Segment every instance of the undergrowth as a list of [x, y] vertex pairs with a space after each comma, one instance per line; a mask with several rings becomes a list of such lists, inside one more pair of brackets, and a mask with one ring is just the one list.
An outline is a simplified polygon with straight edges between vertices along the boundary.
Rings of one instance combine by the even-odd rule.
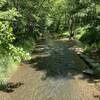
[[18, 67], [21, 62], [21, 61], [31, 59], [31, 52], [34, 48], [35, 47], [35, 43], [32, 38], [28, 38], [30, 39], [27, 39], [27, 41], [20, 42], [20, 45], [18, 42], [19, 45], [16, 44], [16, 46], [12, 46], [12, 48], [11, 52], [7, 52], [9, 51], [3, 53], [3, 49], [2, 51], [1, 49], [2, 52], [0, 52], [0, 82], [3, 82], [8, 80], [18, 68]]

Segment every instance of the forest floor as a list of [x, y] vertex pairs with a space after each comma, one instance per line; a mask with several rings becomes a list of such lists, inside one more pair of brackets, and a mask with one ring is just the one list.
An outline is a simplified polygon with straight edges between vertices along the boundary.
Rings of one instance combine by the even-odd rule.
[[44, 40], [37, 42], [36, 48], [33, 53], [32, 60], [27, 62], [26, 64], [21, 64], [21, 65], [16, 73], [11, 77], [12, 78], [8, 81], [12, 83], [10, 84], [23, 83], [18, 86], [12, 88], [13, 90], [12, 92], [2, 91], [0, 91], [0, 100], [100, 100], [100, 97], [98, 96], [100, 93], [100, 91], [96, 89], [93, 79], [89, 76], [83, 74], [82, 71], [86, 68], [88, 67], [84, 62], [75, 52], [70, 49], [74, 44], [70, 41], [64, 40]]

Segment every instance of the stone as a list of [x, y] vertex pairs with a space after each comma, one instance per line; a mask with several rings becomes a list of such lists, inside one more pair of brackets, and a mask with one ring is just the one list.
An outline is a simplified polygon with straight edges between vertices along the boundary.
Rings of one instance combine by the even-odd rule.
[[88, 59], [88, 56], [87, 55], [82, 54], [79, 56], [85, 59]]
[[86, 58], [86, 61], [90, 63], [96, 62], [92, 59], [88, 58]]
[[94, 73], [95, 72], [91, 69], [86, 69], [82, 72], [86, 74], [93, 75]]
[[100, 64], [98, 63], [89, 63], [94, 67], [100, 67]]

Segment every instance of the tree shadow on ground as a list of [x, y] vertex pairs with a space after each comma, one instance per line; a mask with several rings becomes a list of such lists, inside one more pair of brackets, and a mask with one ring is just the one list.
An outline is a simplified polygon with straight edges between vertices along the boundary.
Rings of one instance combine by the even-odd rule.
[[81, 75], [77, 78], [80, 80], [84, 80], [91, 84], [93, 83], [94, 84], [98, 82], [100, 82], [100, 81], [96, 81], [95, 82], [96, 78], [90, 75], [86, 74], [85, 75], [82, 71], [84, 70], [82, 69], [80, 69], [77, 65], [77, 68], [74, 64], [70, 63], [66, 62], [68, 61], [63, 61], [67, 59], [62, 59], [58, 57], [60, 56], [56, 55], [57, 56], [49, 55], [51, 56], [41, 57], [37, 57], [33, 59], [31, 59], [30, 64], [31, 62], [31, 67], [35, 69], [37, 71], [41, 71], [45, 72], [45, 76], [41, 79], [44, 80], [46, 80], [48, 78], [61, 79], [65, 78], [63, 79], [75, 79], [75, 76]]
[[61, 77], [65, 78], [70, 77], [70, 78], [74, 78], [74, 75], [76, 75], [80, 73], [80, 69], [76, 68], [71, 62], [67, 62], [65, 58], [60, 56], [57, 54], [53, 54], [55, 53], [52, 54], [48, 56], [40, 56], [33, 59], [31, 59], [30, 64], [31, 62], [31, 67], [36, 69], [38, 71], [44, 71], [45, 73], [45, 79], [49, 77], [50, 78], [61, 78], [59, 77], [63, 78]]
[[16, 83], [11, 82], [7, 83], [1, 83], [0, 87], [0, 91], [8, 93], [10, 93], [14, 92], [16, 88], [18, 88], [23, 85], [24, 85], [24, 83], [18, 82]]
[[[59, 43], [59, 40], [57, 41], [56, 42], [57, 45], [54, 46], [60, 45], [60, 48], [64, 49], [63, 50], [63, 54], [65, 55], [61, 55], [59, 50], [58, 52], [53, 51], [49, 53], [51, 54], [48, 54], [49, 52], [46, 54], [45, 53], [46, 50], [39, 50], [39, 48], [42, 48], [46, 46], [42, 44], [38, 44], [36, 50], [38, 47], [38, 52], [36, 52], [37, 50], [35, 51], [36, 55], [39, 55], [35, 57], [29, 61], [26, 62], [29, 63], [30, 63], [32, 68], [36, 69], [36, 71], [44, 71], [45, 73], [45, 78], [43, 79], [50, 78], [63, 78], [74, 79], [76, 75], [82, 74], [82, 72], [85, 67], [84, 65], [86, 64], [83, 64], [83, 66], [80, 62], [80, 61], [77, 61], [77, 58], [77, 55], [74, 55], [74, 54], [75, 53], [71, 52], [72, 57], [75, 56], [76, 57], [75, 59], [70, 58], [70, 53], [69, 56], [68, 55], [69, 52], [66, 52], [65, 50], [73, 46], [74, 45], [72, 41], [68, 41], [67, 43], [68, 43], [66, 46], [66, 41], [60, 41]], [[93, 78], [91, 76], [85, 75], [83, 73], [82, 77], [81, 77], [78, 79], [87, 80], [89, 82], [93, 82]], [[73, 63], [73, 60], [74, 60], [78, 63]], [[80, 65], [80, 63], [81, 64], [81, 68]]]

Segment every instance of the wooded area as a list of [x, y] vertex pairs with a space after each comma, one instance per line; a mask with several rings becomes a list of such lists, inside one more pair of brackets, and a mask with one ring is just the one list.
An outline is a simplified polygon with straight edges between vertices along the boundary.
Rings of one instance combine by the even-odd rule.
[[100, 56], [100, 0], [0, 0], [0, 80], [5, 80], [7, 76], [11, 74], [17, 68], [16, 65], [17, 64], [24, 60], [30, 59], [31, 57], [31, 53], [35, 46], [35, 42], [39, 39], [41, 38], [45, 38], [46, 35], [50, 35], [53, 37], [60, 37], [73, 38], [77, 40], [79, 40], [84, 43], [85, 47], [86, 47], [84, 51], [89, 53], [94, 50], [94, 54], [95, 52], [99, 58]]

